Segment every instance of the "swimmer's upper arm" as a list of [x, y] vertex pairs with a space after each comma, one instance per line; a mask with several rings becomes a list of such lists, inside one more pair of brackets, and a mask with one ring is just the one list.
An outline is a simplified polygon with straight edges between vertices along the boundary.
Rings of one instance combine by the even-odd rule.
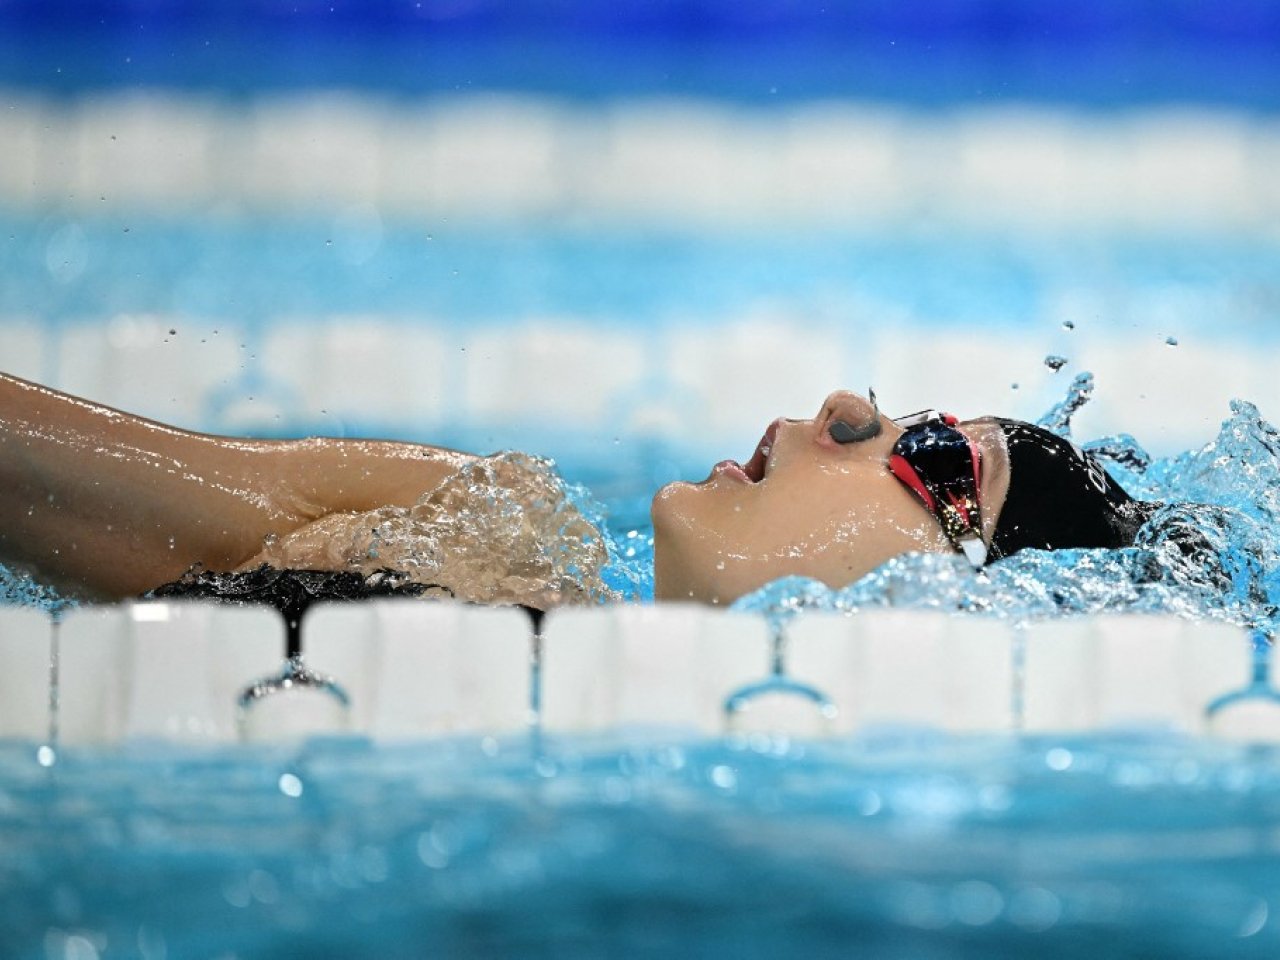
[[125, 598], [175, 578], [196, 562], [212, 569], [231, 569], [261, 550], [266, 536], [286, 534], [330, 513], [365, 510], [386, 504], [409, 505], [470, 459], [470, 455], [433, 447], [384, 441], [335, 440], [263, 441], [192, 433], [105, 407], [0, 373], [0, 562], [31, 571], [43, 580], [82, 595]]
[[388, 505], [410, 506], [456, 471], [475, 459], [475, 455], [445, 448], [397, 441], [319, 438], [284, 442], [282, 453], [288, 460], [288, 492], [298, 513], [312, 521], [328, 513], [365, 511]]
[[984, 417], [962, 422], [957, 426], [977, 444], [982, 455], [981, 506], [983, 533], [984, 540], [990, 545], [1009, 489], [1011, 474], [1008, 450], [1004, 432], [994, 417]]

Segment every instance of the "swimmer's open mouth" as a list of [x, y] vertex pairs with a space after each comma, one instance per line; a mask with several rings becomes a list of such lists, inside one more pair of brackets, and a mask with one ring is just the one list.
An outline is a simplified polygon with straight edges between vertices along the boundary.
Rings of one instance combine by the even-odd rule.
[[752, 456], [742, 467], [743, 472], [752, 483], [759, 483], [764, 479], [774, 445], [780, 421], [773, 421], [766, 430]]

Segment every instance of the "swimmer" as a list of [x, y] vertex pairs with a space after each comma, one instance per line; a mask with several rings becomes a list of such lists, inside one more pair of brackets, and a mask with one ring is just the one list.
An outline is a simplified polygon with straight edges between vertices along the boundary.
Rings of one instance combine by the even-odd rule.
[[654, 497], [655, 595], [660, 599], [694, 599], [715, 604], [727, 603], [777, 578], [790, 575], [814, 578], [836, 589], [848, 585], [894, 557], [911, 552], [962, 553], [975, 568], [1025, 549], [1114, 548], [1129, 545], [1156, 505], [1131, 499], [1094, 458], [1046, 429], [994, 416], [964, 422], [932, 410], [893, 420], [881, 413], [874, 399], [842, 390], [827, 397], [814, 419], [777, 419], [768, 428], [747, 463], [721, 462], [703, 484], [669, 484]]
[[[591, 588], [606, 557], [597, 531], [571, 507], [533, 459], [510, 454], [489, 457], [412, 443], [324, 438], [272, 441], [204, 435], [147, 420], [0, 374], [0, 562], [76, 597], [128, 599], [190, 575], [190, 571], [318, 570], [373, 575], [388, 569], [409, 580], [467, 600], [547, 607], [601, 599], [608, 591]], [[653, 498], [656, 599], [726, 604], [778, 577], [798, 574], [841, 588], [901, 553], [962, 553], [975, 568], [1025, 548], [1115, 547], [1130, 544], [1150, 505], [1131, 500], [1093, 459], [1062, 439], [1029, 424], [993, 417], [961, 422], [934, 412], [896, 420], [885, 416], [871, 397], [840, 391], [828, 396], [813, 419], [776, 419], [745, 464], [722, 460], [703, 483], [670, 483]], [[568, 563], [547, 559], [568, 551]], [[486, 526], [499, 513], [503, 526]]]

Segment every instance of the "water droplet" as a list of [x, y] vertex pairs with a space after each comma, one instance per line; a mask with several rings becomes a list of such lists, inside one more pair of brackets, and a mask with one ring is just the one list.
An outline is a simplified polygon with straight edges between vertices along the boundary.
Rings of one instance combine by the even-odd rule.
[[36, 752], [36, 759], [38, 764], [43, 767], [47, 768], [51, 767], [55, 764], [57, 759], [55, 750], [50, 745], [41, 745]]
[[968, 926], [983, 926], [997, 919], [1004, 907], [1004, 899], [995, 887], [983, 881], [969, 880], [956, 884], [952, 891], [950, 899], [952, 911], [958, 921]]
[[737, 784], [737, 776], [735, 771], [731, 767], [724, 765], [715, 765], [709, 772], [709, 777], [711, 781], [716, 787], [726, 790], [732, 790], [736, 788]]
[[1173, 336], [1167, 336], [1165, 340], [1167, 346], [1174, 347], [1178, 346], [1179, 342], [1177, 338]]
[[1057, 922], [1061, 914], [1061, 905], [1057, 896], [1043, 888], [1031, 886], [1016, 891], [1010, 896], [1007, 911], [1007, 918], [1015, 925], [1031, 932], [1041, 932], [1050, 928]]
[[719, 571], [723, 571], [726, 567], [725, 562], [723, 560], [716, 562], [716, 569]]
[[168, 332], [170, 336], [173, 336], [177, 334], [176, 328], [170, 328]]
[[303, 791], [303, 785], [301, 780], [295, 775], [291, 773], [285, 773], [280, 776], [278, 783], [279, 790], [286, 796], [294, 798], [300, 797]]
[[1073, 760], [1073, 756], [1071, 752], [1064, 748], [1058, 747], [1050, 749], [1046, 754], [1045, 761], [1047, 766], [1056, 771], [1066, 771], [1072, 764]]
[[875, 816], [882, 808], [882, 802], [878, 793], [873, 790], [865, 790], [861, 794], [857, 803], [857, 809], [860, 814], [868, 817]]
[[261, 903], [269, 905], [278, 901], [279, 897], [279, 885], [274, 876], [263, 870], [252, 870], [247, 879], [247, 884], [249, 892], [253, 899]]
[[1076, 327], [1074, 321], [1067, 320], [1062, 323], [1062, 328], [1068, 330], [1072, 330]]
[[554, 760], [548, 757], [540, 757], [535, 763], [535, 770], [539, 776], [545, 779], [550, 779], [555, 777], [559, 772], [558, 767]]
[[1014, 382], [1010, 384], [1010, 389], [1014, 390], [1018, 390], [1020, 386], [1018, 382]]
[[1241, 938], [1249, 938], [1261, 931], [1266, 924], [1268, 917], [1268, 907], [1266, 901], [1261, 899], [1255, 899], [1251, 909], [1242, 922], [1237, 932], [1237, 936]]
[[325, 244], [327, 246], [332, 246], [333, 241], [330, 239], [326, 239]]
[[1053, 371], [1057, 372], [1069, 362], [1067, 358], [1059, 355], [1052, 354], [1045, 357], [1044, 364]]

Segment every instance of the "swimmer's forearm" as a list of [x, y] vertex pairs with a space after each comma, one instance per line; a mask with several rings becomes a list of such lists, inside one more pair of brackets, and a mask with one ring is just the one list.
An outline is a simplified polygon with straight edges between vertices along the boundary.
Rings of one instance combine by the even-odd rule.
[[468, 455], [408, 444], [347, 440], [257, 441], [193, 434], [94, 404], [0, 374], [0, 561], [25, 567], [60, 586], [91, 595], [129, 596], [176, 577], [195, 562], [214, 569], [230, 569], [259, 551], [267, 534], [284, 534], [327, 513], [411, 502], [466, 460]]

